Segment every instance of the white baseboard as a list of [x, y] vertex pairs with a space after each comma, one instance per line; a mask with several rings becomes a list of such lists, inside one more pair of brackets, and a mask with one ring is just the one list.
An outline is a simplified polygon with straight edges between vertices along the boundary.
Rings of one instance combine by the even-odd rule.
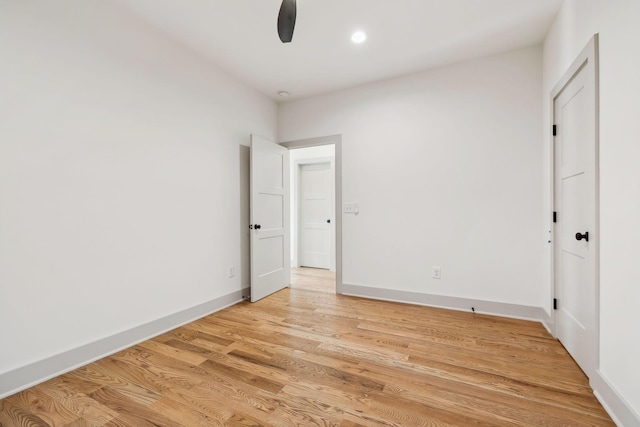
[[598, 369], [590, 380], [590, 384], [596, 397], [600, 402], [616, 424], [621, 427], [640, 427], [640, 415], [632, 409], [631, 405], [621, 396], [601, 372]]
[[183, 325], [240, 302], [243, 296], [249, 293], [249, 289], [242, 289], [215, 299], [113, 335], [41, 360], [4, 373], [0, 374], [0, 399], [8, 396], [65, 373], [171, 330]]
[[471, 312], [471, 307], [474, 307], [476, 313], [487, 314], [520, 319], [542, 322], [548, 317], [541, 307], [537, 307], [514, 304], [464, 298], [420, 293], [363, 286], [357, 285], [343, 284], [341, 288], [341, 293], [345, 295], [388, 301], [407, 303]]
[[549, 314], [543, 309], [542, 310], [542, 317], [541, 321], [543, 325], [552, 336], [556, 336], [554, 335], [555, 331], [555, 328], [554, 317]]

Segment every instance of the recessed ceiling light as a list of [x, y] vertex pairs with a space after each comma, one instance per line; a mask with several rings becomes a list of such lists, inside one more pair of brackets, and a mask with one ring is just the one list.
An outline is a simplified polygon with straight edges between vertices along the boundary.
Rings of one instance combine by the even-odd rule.
[[284, 90], [282, 90], [278, 92], [278, 95], [281, 97], [287, 97], [289, 96], [289, 92]]
[[352, 42], [358, 44], [363, 43], [366, 39], [367, 38], [366, 34], [362, 31], [357, 31], [353, 33], [351, 37]]

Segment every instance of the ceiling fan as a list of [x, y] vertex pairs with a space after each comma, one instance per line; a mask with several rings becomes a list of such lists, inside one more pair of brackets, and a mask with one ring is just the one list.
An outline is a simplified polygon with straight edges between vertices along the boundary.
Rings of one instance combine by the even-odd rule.
[[284, 43], [288, 43], [292, 40], [296, 19], [296, 0], [283, 0], [278, 17], [277, 27], [280, 40]]

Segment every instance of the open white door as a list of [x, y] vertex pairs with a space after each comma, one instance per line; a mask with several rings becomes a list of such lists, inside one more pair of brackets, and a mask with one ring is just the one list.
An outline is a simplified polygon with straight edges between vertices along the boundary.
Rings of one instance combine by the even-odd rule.
[[251, 301], [255, 302], [289, 285], [290, 281], [289, 190], [289, 150], [267, 140], [251, 135], [250, 193], [251, 263]]

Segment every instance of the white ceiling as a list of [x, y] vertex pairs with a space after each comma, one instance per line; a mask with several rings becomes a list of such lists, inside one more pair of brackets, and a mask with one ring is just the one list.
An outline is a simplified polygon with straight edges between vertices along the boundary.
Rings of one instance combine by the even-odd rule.
[[[277, 36], [276, 24], [281, 0], [115, 0], [121, 5], [174, 39], [271, 98], [281, 100], [276, 93], [282, 89], [291, 93], [290, 99], [308, 96], [407, 74], [446, 64], [538, 44], [543, 40], [563, 0], [297, 0], [297, 21], [292, 43], [282, 44]], [[369, 37], [365, 43], [355, 46], [349, 37], [357, 29], [363, 29]]]

